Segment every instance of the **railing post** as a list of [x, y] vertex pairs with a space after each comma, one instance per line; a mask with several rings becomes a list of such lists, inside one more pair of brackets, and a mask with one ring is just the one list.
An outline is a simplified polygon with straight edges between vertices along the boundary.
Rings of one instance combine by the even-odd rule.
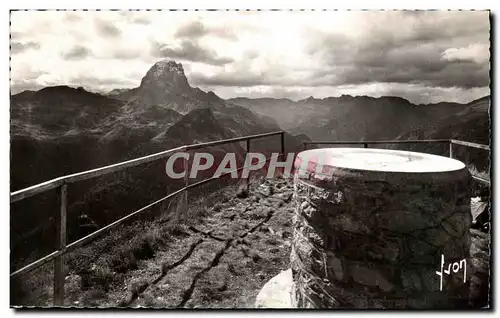
[[364, 143], [363, 146], [364, 144], [364, 148], [368, 148], [368, 143]]
[[[56, 232], [58, 244], [57, 249], [63, 251], [66, 247], [66, 237], [67, 215], [67, 184], [65, 183], [59, 187], [60, 201], [60, 208], [56, 216]], [[64, 272], [64, 255], [60, 255], [54, 259], [54, 275], [53, 298], [54, 306], [64, 306], [65, 273]]]
[[[246, 190], [249, 191], [249, 187], [250, 179], [251, 170], [249, 170], [248, 173], [248, 175], [245, 182], [246, 182]], [[251, 139], [247, 139], [246, 142], [246, 149], [247, 157], [250, 150]]]
[[284, 139], [285, 135], [283, 131], [281, 134], [281, 157], [284, 158], [285, 158], [285, 143]]
[[453, 158], [453, 143], [451, 139], [449, 141], [449, 157], [452, 158]]
[[305, 142], [303, 142], [303, 149], [306, 150], [307, 150], [307, 143]]
[[184, 203], [184, 221], [188, 220], [189, 217], [188, 212], [188, 190], [187, 188], [189, 184], [189, 179], [188, 181], [189, 175], [189, 167], [190, 162], [189, 160], [190, 156], [189, 155], [188, 159], [184, 159], [184, 169], [185, 173], [184, 178], [184, 185], [186, 189], [183, 191]]

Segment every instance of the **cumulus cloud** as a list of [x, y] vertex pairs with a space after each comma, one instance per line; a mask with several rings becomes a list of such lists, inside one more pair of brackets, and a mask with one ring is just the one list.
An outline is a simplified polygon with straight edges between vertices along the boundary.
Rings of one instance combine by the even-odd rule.
[[489, 45], [483, 44], [471, 44], [467, 47], [455, 48], [450, 48], [441, 53], [442, 59], [449, 61], [471, 61], [478, 64], [483, 64], [488, 62], [490, 57], [489, 50]]
[[138, 24], [147, 25], [151, 23], [151, 19], [150, 21], [149, 19], [145, 17], [142, 17], [138, 16], [140, 17], [136, 17], [131, 20], [132, 23]]
[[122, 49], [118, 49], [114, 51], [112, 55], [114, 59], [121, 59], [126, 60], [135, 59], [140, 57], [142, 52], [139, 49], [135, 50]]
[[75, 86], [92, 87], [96, 91], [101, 91], [103, 92], [108, 91], [108, 87], [127, 87], [127, 85], [130, 85], [130, 81], [124, 78], [104, 77], [100, 77], [88, 75], [82, 75], [75, 76], [68, 79], [67, 83], [71, 86]]
[[207, 31], [204, 26], [200, 21], [193, 21], [189, 23], [182, 26], [176, 31], [175, 36], [178, 37], [182, 37], [197, 38], [203, 36], [207, 34]]
[[121, 36], [121, 31], [114, 25], [110, 22], [98, 19], [97, 19], [95, 23], [95, 25], [98, 31], [99, 35], [104, 36], [102, 37], [115, 38]]
[[63, 59], [68, 60], [79, 60], [84, 59], [92, 55], [92, 51], [86, 47], [80, 45], [76, 45], [69, 50], [69, 51], [64, 52], [63, 51], [61, 55]]
[[21, 82], [11, 83], [10, 90], [10, 94], [13, 95], [18, 94], [24, 91], [36, 91], [41, 89], [45, 87], [45, 85], [41, 85], [36, 83], [37, 82], [29, 81], [23, 81]]
[[11, 42], [10, 45], [11, 53], [13, 54], [17, 54], [23, 52], [27, 50], [31, 50], [32, 49], [36, 50], [40, 48], [40, 44], [36, 42], [23, 42], [25, 43], [19, 42]]
[[149, 17], [151, 16], [150, 12], [138, 11], [131, 10], [129, 11], [121, 11], [117, 12], [119, 16], [125, 20], [128, 23], [143, 25], [148, 25], [152, 23], [154, 21]]
[[224, 27], [206, 27], [201, 21], [197, 20], [183, 25], [176, 31], [175, 36], [179, 38], [184, 38], [195, 39], [200, 38], [204, 36], [211, 35], [218, 37], [232, 40], [236, 40], [237, 38], [232, 29]]
[[11, 93], [16, 94], [21, 92], [25, 90], [37, 90], [44, 87], [44, 85], [37, 82], [39, 78], [43, 75], [47, 74], [47, 72], [39, 69], [34, 68], [29, 66], [23, 65], [15, 70], [22, 70], [23, 78], [12, 78], [12, 72], [11, 74], [11, 78], [10, 82], [11, 86]]
[[153, 46], [152, 52], [154, 56], [162, 57], [166, 58], [177, 59], [186, 61], [199, 62], [215, 65], [222, 65], [230, 63], [234, 60], [227, 57], [221, 57], [213, 50], [207, 49], [202, 47], [195, 41], [183, 40], [179, 46], [172, 46], [165, 44], [155, 43]]
[[82, 17], [79, 15], [75, 13], [67, 13], [64, 17], [65, 20], [71, 23], [78, 22], [82, 20]]

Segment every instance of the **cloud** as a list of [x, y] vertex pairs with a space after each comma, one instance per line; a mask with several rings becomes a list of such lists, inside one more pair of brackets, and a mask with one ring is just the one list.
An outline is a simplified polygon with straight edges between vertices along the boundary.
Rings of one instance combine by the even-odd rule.
[[83, 18], [79, 15], [74, 13], [67, 13], [64, 17], [65, 20], [71, 23], [73, 23], [77, 22], [82, 21]]
[[139, 11], [121, 11], [117, 12], [120, 17], [124, 18], [126, 22], [134, 24], [144, 25], [148, 25], [152, 23], [153, 21], [150, 17], [150, 16], [149, 12]]
[[208, 32], [200, 21], [194, 21], [180, 27], [175, 33], [175, 37], [176, 37], [199, 38], [207, 34]]
[[174, 47], [164, 44], [157, 43], [153, 43], [152, 54], [158, 57], [175, 59], [196, 62], [204, 63], [212, 65], [218, 65], [218, 66], [226, 64], [233, 62], [233, 58], [223, 57], [219, 57], [214, 50], [206, 49], [202, 47], [196, 41], [182, 40], [180, 47]]
[[152, 21], [145, 17], [136, 17], [131, 20], [132, 23], [144, 25], [149, 25], [151, 22]]
[[130, 80], [123, 78], [124, 79], [109, 77], [101, 77], [85, 75], [80, 75], [69, 78], [68, 83], [69, 85], [78, 86], [89, 87], [93, 87], [98, 90], [105, 91], [107, 90], [107, 87], [130, 87]]
[[178, 38], [198, 39], [199, 38], [210, 35], [231, 40], [236, 40], [237, 38], [233, 31], [225, 27], [218, 27], [214, 26], [210, 27], [206, 27], [201, 21], [197, 20], [196, 21], [192, 21], [179, 27], [175, 33], [174, 36]]
[[40, 90], [41, 89], [45, 87], [44, 85], [40, 85], [35, 83], [31, 81], [25, 81], [27, 82], [17, 83], [11, 83], [10, 90], [10, 94], [13, 95], [20, 93], [27, 90], [34, 91]]
[[[314, 76], [320, 84], [359, 84], [379, 82], [408, 83], [418, 83], [428, 86], [473, 88], [487, 86], [489, 82], [489, 21], [480, 16], [438, 12], [432, 13], [421, 12], [409, 14], [393, 14], [391, 21], [382, 21], [390, 16], [370, 20], [370, 24], [365, 26], [370, 32], [354, 37], [349, 37], [342, 34], [317, 32], [311, 33], [307, 51], [311, 58], [322, 59], [325, 65], [325, 72], [320, 71]], [[477, 43], [460, 49], [449, 47], [453, 45], [472, 42]], [[397, 25], [401, 30], [395, 31], [393, 27]]]
[[466, 47], [456, 48], [450, 48], [441, 53], [441, 57], [445, 60], [450, 61], [471, 61], [478, 64], [482, 64], [488, 62], [490, 57], [489, 50], [489, 45], [481, 44], [472, 44]]
[[45, 71], [27, 66], [22, 66], [21, 69], [24, 77], [15, 79], [15, 78], [10, 80], [11, 88], [11, 93], [16, 94], [21, 92], [25, 90], [37, 90], [45, 86], [38, 83], [37, 84], [37, 80], [43, 75], [48, 73]]
[[121, 30], [116, 27], [113, 23], [99, 19], [96, 19], [95, 24], [96, 27], [99, 35], [109, 38], [115, 38], [120, 37], [122, 33]]
[[11, 42], [10, 45], [10, 49], [12, 54], [17, 54], [23, 52], [27, 50], [36, 50], [40, 49], [40, 44], [36, 42], [23, 42], [25, 43], [17, 42]]
[[62, 58], [66, 60], [81, 60], [93, 55], [91, 54], [93, 54], [91, 50], [83, 46], [79, 45], [75, 45], [73, 48], [68, 51], [61, 53]]
[[269, 77], [261, 76], [257, 74], [236, 72], [232, 72], [230, 73], [226, 72], [212, 76], [206, 75], [202, 73], [196, 72], [192, 72], [189, 77], [194, 85], [214, 86], [243, 87], [265, 85], [274, 85], [277, 81]]
[[10, 33], [10, 37], [11, 41], [17, 41], [21, 39], [23, 37], [24, 33], [20, 32], [11, 31]]
[[117, 49], [119, 50], [115, 50], [112, 55], [112, 58], [119, 59], [127, 60], [139, 58], [140, 57], [142, 52], [139, 50]]

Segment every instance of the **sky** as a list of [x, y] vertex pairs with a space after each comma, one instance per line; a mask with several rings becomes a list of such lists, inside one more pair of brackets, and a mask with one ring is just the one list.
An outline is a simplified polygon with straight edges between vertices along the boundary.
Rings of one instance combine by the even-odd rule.
[[442, 101], [467, 102], [489, 94], [490, 23], [487, 11], [241, 11], [13, 11], [11, 15], [10, 63], [11, 69], [11, 93], [57, 85], [82, 86], [89, 90], [104, 93], [116, 88], [136, 88], [149, 68], [157, 61], [167, 59], [182, 63], [190, 84], [207, 91], [213, 91], [222, 98], [245, 97], [266, 97], [300, 99], [311, 96], [319, 98], [344, 94], [378, 96], [387, 95], [404, 97], [414, 103], [434, 103]]

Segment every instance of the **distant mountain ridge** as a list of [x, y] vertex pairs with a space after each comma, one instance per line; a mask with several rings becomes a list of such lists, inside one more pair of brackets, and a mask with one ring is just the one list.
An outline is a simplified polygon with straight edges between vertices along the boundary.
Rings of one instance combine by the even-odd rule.
[[435, 139], [448, 139], [452, 138], [486, 144], [490, 144], [490, 103], [491, 101], [490, 96], [485, 96], [464, 105], [460, 111], [447, 115], [437, 126], [432, 129], [426, 130], [415, 130], [402, 133], [397, 139], [412, 139], [416, 138]]
[[[466, 111], [471, 103], [467, 104], [444, 102], [433, 104], [425, 104], [416, 105], [403, 98], [390, 96], [377, 97], [343, 95], [339, 97], [330, 97], [319, 99], [311, 97], [300, 100], [261, 98], [254, 99], [246, 98], [239, 98], [229, 99], [230, 102], [275, 119], [282, 128], [288, 130], [294, 134], [304, 134], [315, 140], [351, 140], [356, 141], [369, 140], [395, 139], [407, 132], [414, 131], [425, 131], [436, 129], [441, 126], [447, 121], [456, 121], [460, 117], [464, 118], [470, 115]], [[488, 117], [488, 113], [483, 111], [481, 116]]]
[[[491, 127], [492, 123], [490, 118], [491, 96], [485, 96], [466, 104], [462, 110], [456, 113], [451, 114], [443, 119], [439, 124], [430, 129], [418, 129], [405, 132], [400, 135], [396, 138], [400, 140], [439, 139], [455, 139], [487, 145], [491, 145]], [[453, 156], [468, 165], [474, 166], [478, 171], [488, 171], [491, 165], [490, 158], [491, 153], [486, 150], [460, 146], [455, 146], [453, 152]], [[427, 147], [419, 147], [413, 146], [412, 149], [418, 151], [431, 152], [435, 152], [439, 153], [436, 145]]]

